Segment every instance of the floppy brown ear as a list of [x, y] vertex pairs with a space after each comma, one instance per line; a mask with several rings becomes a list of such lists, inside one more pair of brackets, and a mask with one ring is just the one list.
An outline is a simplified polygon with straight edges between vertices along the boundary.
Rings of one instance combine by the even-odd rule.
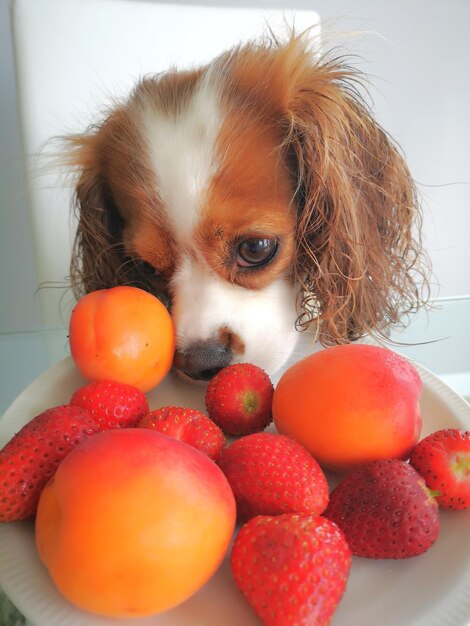
[[[73, 291], [76, 297], [97, 289], [104, 289], [123, 284], [130, 284], [151, 290], [136, 260], [129, 256], [123, 240], [124, 220], [116, 205], [107, 179], [106, 164], [117, 152], [116, 143], [121, 136], [125, 142], [125, 136], [113, 127], [116, 111], [100, 126], [93, 128], [85, 134], [66, 138], [67, 148], [64, 163], [78, 174], [78, 181], [75, 188], [74, 206], [78, 221], [71, 260], [71, 278]], [[109, 145], [112, 138], [114, 145]]]
[[295, 154], [297, 182], [297, 198], [299, 209], [295, 275], [303, 290], [303, 314], [298, 321], [300, 327], [306, 328], [318, 313], [312, 303], [318, 303], [320, 312], [320, 339], [326, 345], [352, 340], [374, 331], [383, 332], [389, 324], [397, 322], [404, 313], [412, 311], [423, 302], [426, 282], [420, 232], [420, 210], [416, 189], [404, 159], [385, 131], [376, 122], [357, 91], [357, 74], [337, 61], [312, 61], [300, 39], [290, 42], [289, 54], [297, 58], [290, 60], [295, 70], [291, 75], [290, 94], [288, 106], [288, 147]]
[[105, 181], [100, 168], [100, 145], [99, 130], [92, 134], [67, 138], [72, 149], [69, 153], [69, 161], [73, 161], [74, 168], [79, 171], [79, 178], [75, 188], [74, 205], [78, 221], [71, 260], [71, 277], [74, 293], [78, 298], [85, 293], [98, 289], [108, 288], [116, 284], [116, 271], [123, 261], [122, 236], [122, 221], [107, 190]]

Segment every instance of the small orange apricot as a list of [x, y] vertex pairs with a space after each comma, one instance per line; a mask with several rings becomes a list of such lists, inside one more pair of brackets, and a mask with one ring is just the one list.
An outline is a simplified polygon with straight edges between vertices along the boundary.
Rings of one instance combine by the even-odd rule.
[[109, 379], [132, 385], [145, 392], [156, 386], [166, 375], [171, 367], [175, 348], [174, 328], [172, 320], [166, 308], [156, 297], [138, 288], [127, 286], [119, 286], [113, 288], [91, 292], [80, 299], [72, 312], [69, 329], [69, 338], [72, 357], [81, 373], [89, 380], [94, 381]]

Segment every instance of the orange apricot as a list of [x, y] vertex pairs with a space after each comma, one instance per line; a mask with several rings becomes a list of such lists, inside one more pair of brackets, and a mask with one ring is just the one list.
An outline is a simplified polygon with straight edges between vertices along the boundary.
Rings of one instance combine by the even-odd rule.
[[205, 454], [177, 440], [148, 429], [137, 428], [105, 431], [89, 438], [66, 457], [41, 495], [36, 518], [36, 543], [39, 554], [57, 588], [73, 604], [86, 611], [113, 617], [134, 617], [160, 613], [181, 603], [204, 585], [214, 573], [226, 554], [234, 528], [236, 513], [234, 496], [222, 471]]
[[91, 292], [80, 299], [73, 310], [70, 318], [69, 335], [71, 354], [78, 368], [87, 379], [94, 381], [109, 379], [132, 385], [145, 392], [156, 386], [166, 375], [171, 367], [175, 348], [174, 328], [172, 320], [166, 308], [156, 297], [138, 288], [127, 286], [119, 286], [113, 288]]
[[279, 432], [291, 436], [305, 446], [323, 467], [339, 471], [348, 470], [372, 460], [397, 458], [406, 458], [418, 440], [422, 423], [418, 403], [418, 398], [422, 388], [421, 379], [415, 367], [408, 361], [393, 351], [377, 346], [358, 344], [352, 344], [328, 348], [315, 353], [296, 363], [283, 374], [275, 390], [273, 400], [273, 412], [274, 422]]

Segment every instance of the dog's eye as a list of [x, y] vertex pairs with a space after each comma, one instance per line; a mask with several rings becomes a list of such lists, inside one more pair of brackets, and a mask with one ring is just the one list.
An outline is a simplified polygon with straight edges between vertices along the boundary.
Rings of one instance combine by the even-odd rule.
[[278, 248], [278, 243], [275, 239], [261, 238], [251, 238], [243, 241], [239, 244], [237, 251], [237, 264], [242, 267], [248, 267], [259, 266], [268, 263], [274, 256]]
[[147, 276], [151, 277], [155, 277], [159, 276], [159, 272], [158, 271], [154, 266], [149, 263], [145, 261], [141, 261], [139, 264], [139, 267], [142, 273]]

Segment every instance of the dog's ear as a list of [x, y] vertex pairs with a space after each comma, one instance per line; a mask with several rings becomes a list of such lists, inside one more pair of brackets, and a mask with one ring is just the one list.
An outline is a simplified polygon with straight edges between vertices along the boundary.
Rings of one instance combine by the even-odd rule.
[[297, 185], [296, 193], [298, 210], [295, 276], [303, 289], [303, 313], [298, 322], [304, 329], [320, 311], [320, 339], [325, 345], [352, 340], [375, 331], [383, 331], [407, 312], [414, 310], [421, 302], [427, 285], [420, 238], [420, 210], [415, 186], [403, 158], [389, 136], [375, 121], [360, 95], [357, 73], [338, 61], [312, 59], [301, 39], [293, 39], [281, 53], [289, 57], [288, 101], [286, 118], [287, 134], [286, 147], [293, 156]]
[[63, 162], [76, 176], [74, 204], [77, 220], [77, 226], [71, 260], [71, 280], [74, 293], [77, 297], [94, 290], [108, 288], [121, 284], [129, 284], [135, 282], [136, 265], [127, 255], [123, 241], [124, 221], [116, 205], [107, 180], [106, 164], [115, 152], [110, 145], [110, 138], [117, 134], [113, 125], [118, 114], [117, 111], [110, 114], [101, 125], [92, 127], [85, 134], [66, 137]]
[[75, 156], [77, 160], [76, 166], [81, 170], [75, 190], [74, 204], [78, 221], [71, 260], [71, 274], [72, 284], [75, 294], [79, 295], [98, 289], [108, 288], [116, 285], [116, 270], [122, 263], [122, 221], [115, 207], [106, 185], [99, 162], [100, 142], [99, 133], [93, 135], [71, 138], [74, 143]]

